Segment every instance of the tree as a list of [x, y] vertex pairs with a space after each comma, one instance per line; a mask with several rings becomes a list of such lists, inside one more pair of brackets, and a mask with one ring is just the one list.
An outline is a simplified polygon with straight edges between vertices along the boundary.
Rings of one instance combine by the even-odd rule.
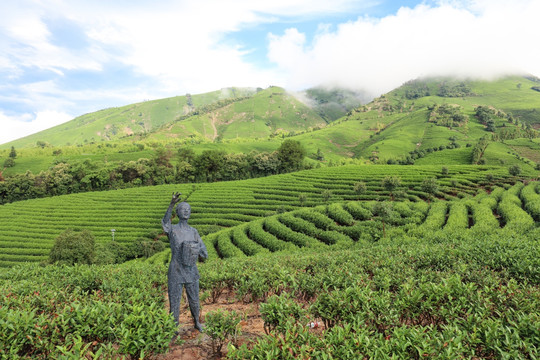
[[249, 167], [248, 156], [242, 153], [236, 154], [225, 154], [223, 166], [221, 172], [222, 175], [221, 180], [236, 180], [245, 179], [249, 177]]
[[177, 150], [177, 157], [178, 161], [184, 161], [188, 163], [192, 164], [196, 156], [194, 152], [191, 148], [182, 147]]
[[8, 158], [4, 161], [3, 166], [5, 168], [7, 168], [15, 166], [15, 162], [13, 158], [9, 157], [11, 158]]
[[49, 259], [52, 264], [57, 262], [69, 265], [78, 264], [91, 264], [94, 262], [95, 254], [95, 239], [91, 232], [87, 230], [77, 230], [67, 229], [56, 238], [53, 246], [50, 252]]
[[521, 174], [522, 170], [520, 166], [518, 165], [511, 165], [508, 170], [510, 175], [515, 176], [517, 176]]
[[307, 199], [307, 195], [304, 193], [300, 193], [298, 197], [298, 198], [300, 205], [301, 206], [303, 207]]
[[383, 226], [383, 237], [385, 237], [385, 224], [391, 217], [393, 213], [393, 208], [392, 203], [389, 203], [385, 201], [381, 202], [376, 202], [373, 208], [373, 214], [379, 216], [381, 219]]
[[170, 163], [170, 159], [172, 155], [170, 150], [161, 147], [156, 149], [153, 159], [154, 163], [158, 166], [161, 166], [171, 168], [172, 166]]
[[302, 168], [303, 161], [306, 154], [305, 150], [299, 141], [288, 139], [282, 143], [280, 147], [277, 151], [278, 158], [281, 164], [280, 164], [282, 172], [288, 172], [298, 170]]
[[434, 178], [425, 178], [422, 183], [421, 186], [422, 191], [428, 194], [429, 196], [428, 204], [429, 203], [431, 199], [438, 190], [439, 186], [437, 180]]
[[320, 161], [324, 161], [324, 159], [325, 159], [323, 154], [320, 148], [318, 148], [316, 153], [315, 156], [316, 160]]
[[279, 170], [280, 166], [280, 160], [278, 159], [277, 152], [270, 153], [266, 152], [257, 153], [251, 152], [248, 159], [253, 176], [263, 176], [277, 174]]
[[401, 184], [401, 178], [397, 176], [385, 176], [387, 177], [383, 178], [382, 183], [381, 183], [384, 189], [390, 193], [392, 201], [394, 200], [394, 195], [395, 191]]
[[40, 140], [36, 142], [36, 145], [39, 147], [43, 149], [44, 148], [49, 145], [48, 144], [48, 143], [44, 141], [43, 141]]
[[496, 128], [495, 127], [495, 122], [491, 119], [489, 119], [486, 124], [486, 130], [491, 132], [495, 132]]
[[9, 158], [14, 159], [17, 157], [17, 153], [14, 147], [15, 146], [11, 146], [11, 149], [9, 154]]
[[323, 190], [321, 194], [324, 202], [326, 203], [329, 202], [329, 201], [333, 194], [331, 190], [326, 189], [324, 190]]
[[355, 182], [353, 186], [353, 189], [356, 194], [361, 195], [365, 193], [367, 189], [367, 185], [363, 182]]
[[201, 180], [210, 182], [214, 181], [221, 180], [221, 175], [220, 173], [223, 167], [225, 161], [225, 157], [226, 153], [224, 151], [216, 150], [204, 150], [200, 155], [196, 157], [194, 161], [197, 177]]

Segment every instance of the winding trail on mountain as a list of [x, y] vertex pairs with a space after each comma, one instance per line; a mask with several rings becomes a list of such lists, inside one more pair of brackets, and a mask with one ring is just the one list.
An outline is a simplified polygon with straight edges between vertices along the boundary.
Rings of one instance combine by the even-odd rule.
[[211, 116], [211, 123], [214, 133], [212, 140], [214, 141], [218, 136], [218, 134], [217, 129], [215, 124], [217, 121], [216, 113], [215, 115], [214, 112]]

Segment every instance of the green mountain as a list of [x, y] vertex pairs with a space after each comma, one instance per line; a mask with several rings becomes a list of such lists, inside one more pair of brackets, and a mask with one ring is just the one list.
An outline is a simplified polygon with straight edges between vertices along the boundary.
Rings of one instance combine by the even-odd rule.
[[[412, 80], [364, 105], [362, 94], [344, 90], [315, 88], [293, 95], [278, 87], [251, 89], [230, 88], [206, 94], [190, 95], [140, 103], [84, 115], [64, 124], [0, 146], [0, 163], [7, 159], [10, 146], [14, 146], [21, 156], [17, 158], [15, 167], [5, 169], [4, 176], [31, 170], [35, 173], [48, 168], [57, 160], [127, 161], [151, 157], [156, 147], [165, 145], [170, 147], [189, 146], [197, 153], [210, 149], [223, 150], [228, 153], [248, 153], [252, 151], [272, 151], [278, 149], [285, 136], [300, 141], [311, 158], [324, 164], [338, 164], [348, 162], [368, 163], [471, 164], [480, 162], [491, 165], [516, 165], [532, 167], [540, 161], [540, 146], [535, 129], [540, 128], [540, 80], [531, 76], [509, 76], [491, 81], [445, 78], [429, 78]], [[483, 136], [490, 140], [480, 148], [476, 145]], [[40, 148], [35, 145], [39, 141], [57, 146]]]
[[355, 91], [347, 89], [337, 88], [314, 87], [298, 94], [299, 98], [303, 99], [312, 108], [319, 113], [319, 115], [329, 123], [342, 117], [352, 110], [371, 101], [373, 97], [367, 93], [362, 91]]
[[226, 88], [205, 94], [179, 96], [105, 109], [80, 116], [68, 122], [5, 144], [0, 145], [0, 149], [12, 146], [19, 147], [28, 147], [35, 146], [38, 141], [47, 143], [54, 146], [73, 145], [79, 145], [92, 142], [98, 142], [116, 140], [128, 136], [150, 133], [155, 131], [164, 125], [234, 101], [252, 96], [256, 93], [256, 89], [246, 88]]
[[[204, 141], [212, 141], [224, 139], [265, 137], [283, 133], [287, 134], [315, 127], [320, 127], [342, 115], [345, 110], [349, 110], [360, 103], [352, 98], [351, 92], [339, 99], [333, 99], [332, 103], [340, 107], [340, 111], [335, 111], [331, 114], [326, 114], [319, 103], [312, 101], [313, 108], [300, 101], [282, 88], [272, 87], [267, 89], [229, 88], [204, 94], [179, 96], [106, 109], [80, 116], [68, 122], [23, 138], [1, 145], [0, 149], [13, 146], [17, 148], [32, 147], [39, 143], [55, 146], [81, 145], [89, 143], [99, 143], [133, 137], [137, 139], [165, 140], [189, 138], [198, 138]], [[336, 98], [338, 90], [333, 90], [333, 97]], [[320, 113], [325, 113], [323, 118]]]
[[[492, 161], [516, 159], [515, 152], [534, 161], [538, 160], [538, 141], [534, 138], [539, 134], [532, 129], [540, 128], [540, 93], [535, 89], [540, 81], [532, 77], [511, 76], [494, 81], [457, 80], [449, 78], [434, 78], [411, 81], [361, 107], [319, 131], [302, 134], [296, 137], [313, 155], [319, 148], [328, 160], [338, 160], [344, 158], [360, 158], [374, 162], [384, 163], [406, 159], [414, 151], [428, 153], [421, 163], [472, 163], [473, 146], [483, 137], [496, 140], [499, 145], [497, 150], [503, 158], [492, 157]], [[481, 105], [488, 115], [480, 119], [477, 114]], [[517, 138], [528, 140], [516, 143]], [[441, 158], [440, 149], [445, 155]]]
[[[366, 358], [382, 354], [394, 358], [472, 358], [537, 358], [539, 318], [540, 246], [540, 185], [536, 163], [540, 162], [540, 143], [538, 137], [540, 94], [537, 79], [513, 76], [490, 82], [443, 78], [414, 80], [332, 121], [346, 101], [337, 94], [313, 92], [308, 100], [301, 102], [278, 87], [223, 96], [223, 92], [159, 100], [94, 113], [28, 138], [7, 144], [0, 151], [0, 165], [9, 155], [11, 146], [16, 146], [15, 166], [0, 172], [0, 195], [37, 191], [31, 195], [49, 197], [15, 201], [0, 206], [0, 357], [49, 358], [154, 358], [167, 350], [173, 356], [188, 349], [208, 358], [215, 356], [215, 342], [209, 338], [186, 343], [184, 330], [171, 349], [171, 339], [178, 330], [167, 311], [166, 266], [170, 257], [169, 241], [161, 228], [161, 220], [173, 192], [181, 191], [192, 206], [190, 224], [199, 230], [208, 251], [208, 260], [199, 264], [201, 299], [206, 333], [216, 335], [223, 321], [243, 331], [241, 346], [228, 346], [227, 357], [237, 359], [267, 357], [269, 353], [304, 359], [324, 353], [333, 358]], [[287, 137], [301, 141], [319, 168], [245, 180], [189, 184], [183, 181], [193, 165], [209, 171], [223, 166], [228, 174], [238, 175], [243, 161], [269, 166], [303, 153], [296, 142], [282, 141]], [[69, 229], [90, 231], [96, 239], [84, 258], [95, 265], [46, 264], [52, 248], [66, 253], [67, 264], [81, 253], [71, 251], [78, 240], [69, 237], [71, 245], [58, 249], [54, 239], [74, 233]], [[165, 159], [178, 150], [194, 158], [199, 154], [196, 162], [181, 159], [172, 166]], [[273, 153], [230, 154], [255, 150], [273, 151], [280, 145], [287, 150]], [[54, 164], [53, 170], [36, 176], [26, 170], [46, 169]], [[227, 154], [205, 154], [205, 149], [225, 150]], [[58, 196], [69, 192], [85, 185], [84, 192]], [[225, 334], [222, 344], [233, 343]], [[332, 166], [342, 163], [376, 163]], [[73, 145], [62, 145], [66, 136]], [[415, 165], [387, 165], [396, 162]], [[210, 177], [206, 181], [227, 179]]]
[[315, 110], [307, 106], [280, 87], [270, 87], [251, 96], [229, 102], [225, 102], [223, 106], [216, 106], [206, 111], [200, 111], [178, 119], [163, 126], [158, 130], [145, 137], [150, 140], [180, 139], [188, 137], [213, 141], [226, 139], [245, 138], [265, 138], [270, 136], [306, 130], [310, 128], [324, 126], [325, 122]]

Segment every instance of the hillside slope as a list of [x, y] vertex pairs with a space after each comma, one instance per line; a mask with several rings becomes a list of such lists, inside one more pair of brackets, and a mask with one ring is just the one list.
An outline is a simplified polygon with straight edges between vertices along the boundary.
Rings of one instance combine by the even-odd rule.
[[[406, 159], [412, 151], [432, 152], [435, 148], [444, 152], [450, 158], [461, 159], [454, 163], [471, 163], [470, 156], [462, 156], [466, 152], [462, 147], [473, 146], [481, 137], [496, 138], [509, 153], [517, 151], [505, 143], [514, 139], [539, 136], [532, 128], [540, 127], [540, 92], [533, 89], [539, 82], [533, 78], [512, 76], [493, 81], [463, 81], [446, 78], [435, 78], [411, 81], [396, 89], [353, 111], [345, 117], [318, 131], [299, 135], [295, 139], [299, 140], [308, 148], [308, 152], [314, 154], [319, 148], [328, 160], [338, 160], [343, 157], [362, 158], [381, 163]], [[492, 121], [491, 129], [479, 119], [476, 113], [479, 106], [484, 106], [489, 113], [487, 122]], [[533, 139], [527, 149], [522, 149], [521, 156], [528, 155], [534, 162], [537, 139]], [[530, 162], [517, 161], [525, 165]]]
[[145, 139], [154, 140], [192, 138], [202, 138], [213, 141], [238, 138], [259, 138], [282, 133], [286, 134], [297, 131], [303, 131], [313, 127], [324, 126], [326, 122], [314, 110], [302, 103], [283, 89], [278, 87], [271, 87], [256, 93], [251, 97], [244, 98], [221, 107], [174, 122], [148, 135]]
[[[10, 145], [14, 145], [21, 156], [17, 158], [15, 167], [5, 169], [4, 175], [45, 170], [59, 160], [124, 161], [136, 160], [141, 157], [150, 158], [157, 147], [167, 146], [174, 150], [180, 146], [189, 146], [197, 153], [210, 149], [222, 150], [228, 153], [276, 150], [285, 136], [300, 141], [306, 149], [309, 157], [324, 164], [338, 164], [346, 162], [373, 163], [464, 164], [483, 162], [491, 165], [506, 166], [514, 164], [530, 168], [540, 161], [540, 143], [536, 129], [540, 126], [540, 103], [539, 80], [529, 76], [510, 76], [492, 81], [460, 80], [449, 78], [434, 78], [413, 80], [367, 104], [349, 111], [346, 116], [326, 124], [331, 118], [323, 107], [329, 104], [334, 108], [351, 104], [346, 91], [308, 90], [310, 100], [299, 101], [300, 96], [294, 97], [281, 88], [231, 90], [190, 96], [192, 107], [188, 106], [188, 96], [137, 104], [86, 115], [41, 133], [0, 146], [0, 163], [7, 159]], [[37, 139], [49, 139], [51, 143], [82, 141], [88, 145], [65, 146], [40, 149], [35, 146]], [[498, 143], [486, 147], [479, 158], [473, 158], [474, 147], [483, 136]], [[152, 120], [151, 125], [140, 125], [131, 117], [139, 117]], [[113, 119], [116, 124], [133, 124], [120, 131], [121, 125], [105, 128]], [[484, 107], [483, 120], [476, 113], [480, 105]], [[134, 136], [125, 136], [127, 128], [134, 132]], [[319, 103], [311, 108], [305, 103]], [[87, 124], [78, 128], [77, 123]]]
[[204, 141], [212, 141], [226, 139], [264, 137], [278, 133], [290, 133], [324, 125], [337, 119], [366, 101], [366, 95], [348, 90], [340, 89], [311, 89], [301, 94], [292, 95], [280, 87], [270, 87], [266, 89], [238, 88], [233, 87], [203, 94], [179, 96], [105, 109], [80, 116], [68, 122], [5, 144], [0, 145], [0, 149], [35, 147], [38, 142], [52, 146], [81, 145], [89, 143], [103, 143], [133, 136], [137, 139], [164, 140], [192, 138], [198, 138]]
[[201, 111], [208, 107], [221, 101], [225, 103], [235, 99], [249, 97], [256, 93], [256, 89], [246, 88], [226, 88], [205, 94], [179, 96], [168, 98], [137, 103], [124, 106], [105, 109], [80, 116], [68, 122], [5, 144], [0, 145], [0, 149], [12, 146], [19, 148], [35, 146], [37, 141], [42, 141], [54, 146], [59, 146], [72, 144], [77, 145], [93, 142], [109, 141], [136, 134], [150, 133], [164, 125], [191, 114]]

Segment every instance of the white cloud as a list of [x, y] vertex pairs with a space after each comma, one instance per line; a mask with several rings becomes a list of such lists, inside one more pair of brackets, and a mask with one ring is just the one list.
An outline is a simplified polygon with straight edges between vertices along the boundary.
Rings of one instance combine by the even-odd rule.
[[473, 3], [443, 3], [437, 6], [418, 5], [414, 9], [401, 8], [396, 14], [379, 19], [362, 17], [353, 22], [340, 24], [335, 32], [325, 31], [314, 38], [311, 43], [306, 43], [304, 36], [293, 28], [287, 30], [281, 35], [270, 34], [269, 39], [268, 57], [284, 72], [288, 87], [299, 89], [323, 83], [336, 84], [353, 88], [366, 88], [377, 94], [388, 91], [410, 79], [426, 75], [453, 75], [485, 78], [518, 71], [540, 74], [540, 47], [536, 46], [539, 33], [535, 18], [540, 12], [540, 1], [499, 2], [495, 1], [478, 1]]
[[30, 1], [23, 1], [10, 4], [2, 4], [0, 19], [0, 39], [4, 60], [0, 64], [1, 68], [11, 69], [15, 68], [34, 67], [51, 71], [62, 76], [63, 70], [74, 69], [80, 69], [101, 70], [101, 65], [96, 61], [83, 54], [76, 53], [67, 48], [60, 47], [51, 43], [51, 34], [43, 19], [49, 16], [57, 16], [52, 13], [47, 13], [43, 7], [37, 6]]
[[[16, 104], [26, 108], [20, 116], [8, 117], [15, 111], [0, 107], [1, 136], [15, 129], [14, 122], [22, 122], [21, 128], [37, 131], [38, 126], [26, 126], [39, 120], [38, 114], [52, 114], [50, 118], [67, 118], [68, 112], [77, 115], [102, 108], [162, 97], [210, 91], [229, 86], [255, 86], [280, 85], [296, 90], [319, 84], [339, 85], [381, 93], [417, 76], [435, 74], [452, 74], [488, 76], [506, 71], [522, 70], [540, 75], [540, 47], [536, 46], [538, 33], [536, 17], [540, 12], [540, 2], [536, 0], [511, 1], [491, 0], [442, 1], [432, 6], [424, 5], [401, 9], [396, 14], [382, 18], [361, 17], [354, 21], [333, 25], [321, 23], [315, 36], [301, 32], [292, 25], [297, 21], [328, 19], [326, 15], [350, 13], [359, 14], [382, 1], [376, 0], [285, 0], [263, 1], [241, 0], [160, 1], [154, 3], [139, 1], [22, 0], [0, 2], [0, 77], [0, 104]], [[259, 46], [268, 46], [268, 57], [276, 66], [264, 69], [248, 61], [246, 55], [252, 50], [227, 39], [227, 35], [274, 22], [291, 23], [291, 27], [282, 33], [268, 35]], [[49, 24], [56, 19], [67, 21], [88, 38], [77, 50], [54, 42]], [[77, 78], [70, 78], [72, 70], [92, 71], [102, 75], [109, 66], [120, 69], [117, 83], [100, 86], [87, 86]], [[27, 69], [42, 69], [52, 75], [29, 79]], [[122, 83], [124, 71], [129, 77], [133, 71], [141, 80], [132, 78], [129, 85]], [[4, 123], [14, 125], [7, 132]]]
[[0, 144], [8, 142], [25, 136], [29, 134], [44, 130], [60, 124], [72, 119], [71, 115], [61, 112], [47, 110], [41, 111], [36, 114], [28, 114], [28, 113], [17, 116], [9, 116], [0, 110], [0, 124], [2, 128], [2, 132], [0, 132]]

